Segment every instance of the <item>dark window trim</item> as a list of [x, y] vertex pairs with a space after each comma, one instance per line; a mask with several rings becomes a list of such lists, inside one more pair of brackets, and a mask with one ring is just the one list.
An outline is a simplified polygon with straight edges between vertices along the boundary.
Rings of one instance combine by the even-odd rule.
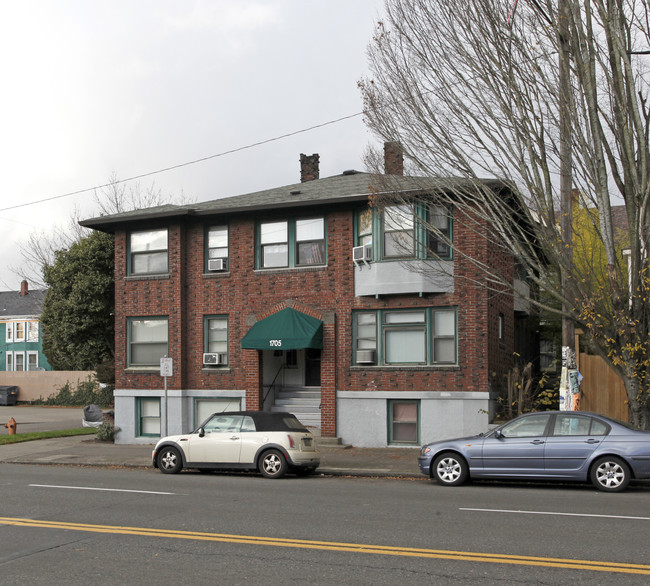
[[[374, 310], [362, 309], [352, 311], [352, 366], [357, 367], [380, 368], [419, 368], [426, 367], [430, 368], [453, 367], [459, 366], [458, 340], [458, 306], [427, 306], [425, 307], [387, 308]], [[426, 363], [389, 363], [385, 361], [385, 332], [390, 329], [408, 329], [415, 330], [424, 329], [425, 335], [425, 349]], [[454, 333], [453, 337], [455, 346], [454, 351], [455, 358], [454, 362], [442, 361], [435, 361], [434, 350], [436, 339], [451, 339], [451, 336], [435, 336], [435, 325], [436, 313], [453, 312], [454, 316]], [[375, 364], [357, 364], [357, 358], [358, 326], [357, 315], [364, 314], [375, 314]], [[423, 312], [425, 318], [423, 322], [411, 322], [400, 324], [384, 324], [384, 317], [386, 313], [408, 312]]]
[[[384, 252], [384, 215], [383, 210], [372, 207], [371, 232], [362, 234], [360, 225], [361, 217], [369, 208], [356, 209], [354, 225], [354, 240], [355, 246], [361, 246], [363, 236], [370, 236], [371, 240], [372, 258], [377, 262], [402, 262], [410, 260], [436, 259], [444, 261], [453, 261], [453, 248], [447, 245], [448, 255], [437, 255], [428, 249], [429, 234], [426, 229], [427, 215], [430, 208], [425, 202], [418, 201], [414, 205], [414, 236], [415, 240], [413, 255], [385, 257]], [[447, 207], [449, 222], [449, 239], [453, 244], [454, 238], [454, 215], [452, 206], [440, 206]]]
[[[327, 266], [328, 244], [328, 225], [326, 215], [297, 215], [295, 216], [276, 218], [266, 218], [262, 220], [257, 220], [255, 234], [255, 270], [264, 271], [272, 271], [276, 270], [321, 268]], [[296, 236], [296, 222], [300, 220], [311, 220], [322, 219], [323, 223], [323, 262], [318, 264], [298, 264], [298, 242]], [[274, 244], [286, 244], [287, 248], [287, 264], [280, 266], [272, 266], [267, 267], [263, 266], [263, 246], [261, 242], [261, 228], [262, 224], [276, 223], [285, 222], [287, 225], [287, 240]], [[313, 242], [320, 242], [321, 240], [308, 241], [300, 241], [300, 243]]]
[[[407, 445], [420, 446], [421, 419], [421, 401], [418, 399], [388, 399], [387, 409], [388, 425], [388, 445]], [[416, 427], [416, 439], [412, 441], [395, 441], [393, 437], [394, 412], [394, 406], [399, 404], [415, 404], [416, 408], [416, 419], [415, 423]]]
[[166, 321], [167, 325], [167, 351], [165, 355], [169, 355], [169, 316], [127, 316], [126, 333], [127, 341], [126, 345], [127, 353], [126, 370], [135, 370], [139, 371], [143, 370], [152, 371], [159, 369], [159, 365], [149, 364], [131, 364], [131, 353], [132, 323], [135, 321], [142, 321], [146, 320], [153, 321]]
[[[165, 275], [169, 274], [169, 228], [166, 227], [162, 228], [155, 228], [131, 230], [127, 232], [127, 277], [144, 277], [156, 275]], [[144, 232], [152, 232], [155, 231], [165, 231], [166, 237], [166, 247], [163, 249], [156, 249], [139, 252], [132, 252], [131, 247], [131, 238], [133, 234]], [[133, 259], [134, 255], [144, 256], [144, 255], [156, 253], [160, 253], [165, 251], [167, 255], [167, 271], [163, 272], [133, 272]]]
[[[204, 274], [222, 274], [230, 270], [230, 225], [225, 221], [224, 223], [212, 223], [206, 226], [204, 230]], [[224, 256], [214, 257], [214, 259], [225, 259], [225, 266], [223, 271], [213, 271], [209, 269], [209, 260], [211, 260], [209, 254], [210, 250], [209, 241], [209, 237], [210, 231], [219, 228], [225, 228], [227, 241], [226, 246], [227, 254]]]
[[[209, 370], [222, 370], [225, 368], [229, 368], [230, 358], [230, 322], [228, 314], [211, 314], [203, 316], [203, 352], [206, 353], [210, 352], [209, 347], [208, 332], [209, 334], [208, 322], [213, 319], [225, 319], [226, 323], [226, 363], [212, 366], [202, 364], [202, 368]], [[225, 354], [220, 352], [217, 354]]]
[[[162, 402], [160, 397], [136, 397], [136, 437], [161, 437], [162, 431], [162, 414], [161, 404]], [[161, 430], [158, 434], [148, 433], [143, 433], [142, 428], [142, 421], [144, 417], [142, 413], [142, 401], [157, 401], [158, 405], [158, 417], [160, 429]], [[154, 417], [146, 417], [148, 418], [155, 419]]]

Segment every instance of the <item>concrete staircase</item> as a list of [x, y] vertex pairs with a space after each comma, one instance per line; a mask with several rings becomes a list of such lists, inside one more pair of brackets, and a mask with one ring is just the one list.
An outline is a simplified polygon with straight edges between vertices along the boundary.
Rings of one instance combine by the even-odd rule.
[[285, 387], [276, 393], [275, 402], [271, 409], [274, 412], [288, 412], [293, 414], [307, 427], [320, 429], [321, 425], [321, 412], [320, 408], [321, 400], [321, 394], [320, 387]]

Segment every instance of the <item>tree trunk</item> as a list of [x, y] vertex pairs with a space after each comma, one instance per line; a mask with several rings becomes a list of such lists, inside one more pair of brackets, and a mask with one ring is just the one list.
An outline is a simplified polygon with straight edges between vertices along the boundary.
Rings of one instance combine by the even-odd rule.
[[638, 377], [624, 377], [624, 382], [628, 398], [629, 410], [629, 423], [640, 429], [646, 430], [650, 430], [650, 405], [648, 399], [648, 390], [640, 388]]

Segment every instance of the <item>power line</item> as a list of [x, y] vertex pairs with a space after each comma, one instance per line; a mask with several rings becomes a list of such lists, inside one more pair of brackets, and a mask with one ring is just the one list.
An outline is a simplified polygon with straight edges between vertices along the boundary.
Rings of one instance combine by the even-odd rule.
[[295, 131], [239, 147], [201, 158], [133, 176], [128, 178], [116, 180], [112, 182], [58, 195], [18, 204], [11, 206], [0, 208], [0, 212], [2, 212], [60, 199], [89, 192], [96, 190], [131, 181], [144, 178], [206, 161], [246, 150], [320, 128], [360, 116], [364, 112], [358, 112], [353, 114]]

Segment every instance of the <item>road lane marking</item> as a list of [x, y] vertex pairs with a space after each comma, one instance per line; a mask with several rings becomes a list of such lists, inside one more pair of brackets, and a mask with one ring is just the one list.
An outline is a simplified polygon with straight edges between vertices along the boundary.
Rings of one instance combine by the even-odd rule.
[[586, 517], [615, 519], [626, 520], [637, 520], [650, 521], [650, 517], [614, 515], [598, 514], [575, 513], [544, 511], [510, 510], [500, 509], [468, 508], [458, 508], [462, 511], [479, 512], [510, 513], [515, 514], [547, 515], [554, 516]]
[[119, 492], [164, 495], [176, 495], [177, 493], [166, 492], [148, 491], [143, 490], [121, 489], [109, 488], [91, 487], [75, 486], [53, 485], [29, 484], [30, 487], [51, 488], [64, 489], [79, 490], [100, 491]]
[[281, 547], [354, 553], [429, 558], [462, 561], [559, 568], [633, 574], [650, 575], [650, 565], [528, 556], [441, 550], [374, 545], [353, 543], [318, 541], [213, 533], [123, 526], [116, 526], [61, 522], [22, 518], [0, 517], [0, 524], [13, 526], [58, 529], [97, 533], [158, 537], [179, 539]]

